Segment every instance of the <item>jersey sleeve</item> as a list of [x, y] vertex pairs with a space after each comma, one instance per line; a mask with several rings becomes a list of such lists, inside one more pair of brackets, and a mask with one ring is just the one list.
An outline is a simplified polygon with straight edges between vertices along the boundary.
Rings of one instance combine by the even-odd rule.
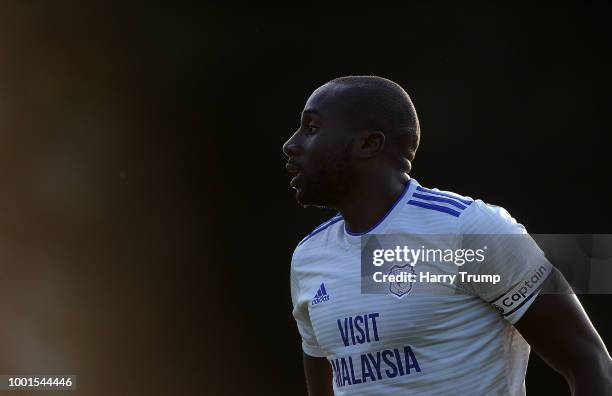
[[544, 282], [553, 269], [543, 252], [529, 235], [524, 227], [520, 224], [504, 209], [478, 200], [474, 202], [470, 212], [464, 213], [465, 217], [460, 224], [460, 235], [462, 248], [483, 249], [483, 261], [467, 266], [463, 271], [481, 276], [473, 278], [480, 281], [463, 282], [463, 288], [477, 295], [484, 301], [492, 305], [505, 319], [514, 324], [522, 317], [537, 296]]
[[302, 341], [302, 349], [307, 355], [315, 357], [325, 357], [326, 355], [319, 346], [311, 322], [308, 307], [309, 300], [305, 300], [301, 298], [299, 281], [292, 265], [290, 279], [292, 303], [293, 305], [293, 316], [296, 322]]

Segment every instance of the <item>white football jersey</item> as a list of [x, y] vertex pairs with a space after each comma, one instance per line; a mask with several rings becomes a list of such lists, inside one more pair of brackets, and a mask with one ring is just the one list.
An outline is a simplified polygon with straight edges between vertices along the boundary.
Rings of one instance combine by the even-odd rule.
[[[534, 300], [551, 267], [535, 244], [533, 249], [542, 262], [520, 265], [505, 266], [501, 263], [489, 262], [480, 270], [502, 274], [505, 280], [496, 284], [489, 282], [467, 284], [462, 286], [458, 282], [445, 286], [451, 289], [461, 287], [461, 292], [419, 295], [408, 292], [404, 295], [362, 293], [361, 240], [364, 235], [417, 234], [421, 235], [454, 234], [527, 234], [525, 228], [519, 224], [502, 208], [453, 193], [420, 187], [415, 179], [410, 179], [401, 196], [380, 222], [365, 233], [355, 234], [348, 231], [341, 216], [337, 215], [317, 228], [299, 243], [293, 255], [291, 270], [291, 291], [295, 318], [302, 341], [302, 348], [307, 355], [327, 358], [333, 370], [333, 382], [335, 395], [525, 395], [524, 381], [530, 348], [512, 324], [518, 321]], [[448, 249], [459, 249], [460, 237], [448, 242]], [[496, 257], [515, 254], [500, 245]]]

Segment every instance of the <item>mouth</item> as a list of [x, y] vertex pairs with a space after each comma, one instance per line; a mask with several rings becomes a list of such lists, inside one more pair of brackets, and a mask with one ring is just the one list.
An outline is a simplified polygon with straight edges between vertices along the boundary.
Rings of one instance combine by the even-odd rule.
[[286, 163], [286, 168], [288, 172], [294, 175], [294, 176], [289, 183], [291, 187], [297, 190], [298, 184], [299, 186], [299, 181], [301, 174], [300, 168], [296, 165], [293, 163]]
[[290, 186], [296, 190], [297, 190], [300, 183], [299, 177], [300, 179], [300, 173], [298, 172], [292, 179], [290, 182]]

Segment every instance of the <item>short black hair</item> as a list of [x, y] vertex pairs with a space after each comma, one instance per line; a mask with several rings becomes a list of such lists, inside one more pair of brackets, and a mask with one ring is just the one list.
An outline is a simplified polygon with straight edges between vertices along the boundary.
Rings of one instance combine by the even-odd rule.
[[331, 80], [327, 84], [339, 85], [349, 89], [350, 93], [347, 97], [351, 117], [358, 123], [359, 127], [374, 130], [381, 130], [387, 138], [391, 154], [413, 161], [420, 141], [420, 127], [416, 111], [410, 97], [400, 85], [388, 79], [376, 76], [346, 76]]

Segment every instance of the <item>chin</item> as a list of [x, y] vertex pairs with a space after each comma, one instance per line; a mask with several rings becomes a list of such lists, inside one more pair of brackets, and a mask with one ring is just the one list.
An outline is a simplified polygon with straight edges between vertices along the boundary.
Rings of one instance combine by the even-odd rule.
[[295, 198], [297, 202], [300, 206], [305, 207], [317, 206], [317, 205], [316, 201], [312, 200], [312, 197], [309, 197], [308, 194], [305, 194], [303, 188], [298, 188], [300, 189], [297, 189], [295, 194]]
[[309, 207], [324, 208], [328, 208], [332, 206], [324, 199], [320, 196], [316, 196], [315, 194], [309, 193], [309, 189], [304, 189], [304, 186], [297, 189], [295, 197], [298, 204], [305, 208]]

